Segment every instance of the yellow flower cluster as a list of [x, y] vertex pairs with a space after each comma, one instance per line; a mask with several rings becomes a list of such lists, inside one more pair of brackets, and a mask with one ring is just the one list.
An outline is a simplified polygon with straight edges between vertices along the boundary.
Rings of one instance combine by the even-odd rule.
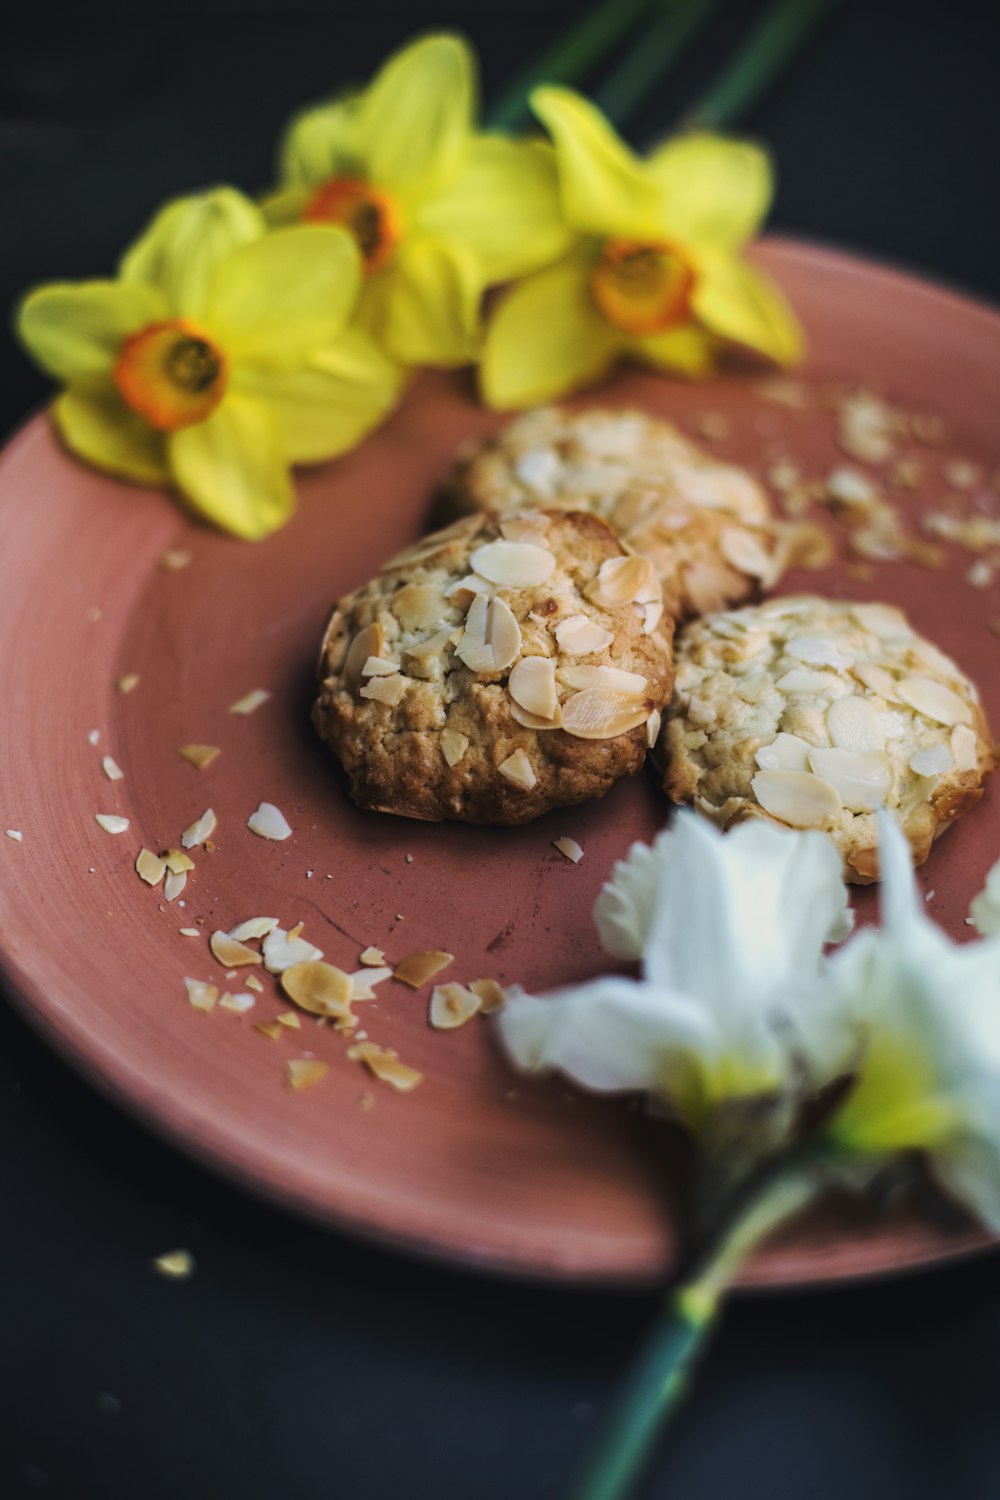
[[[769, 162], [758, 148], [707, 136], [681, 137], [642, 160], [631, 153], [595, 108], [567, 89], [540, 88], [531, 100], [552, 141], [516, 140], [476, 130], [476, 65], [467, 44], [455, 36], [423, 37], [389, 59], [366, 89], [304, 112], [292, 122], [280, 151], [280, 187], [259, 204], [224, 186], [169, 203], [123, 256], [115, 280], [46, 285], [27, 294], [18, 311], [18, 333], [34, 358], [65, 387], [52, 410], [62, 440], [79, 457], [115, 475], [146, 485], [172, 485], [199, 515], [246, 539], [265, 537], [286, 521], [295, 507], [289, 465], [326, 460], [353, 447], [393, 409], [409, 366], [455, 367], [479, 361], [483, 400], [495, 407], [518, 407], [558, 397], [598, 379], [622, 356], [695, 376], [707, 371], [723, 342], [734, 341], [784, 363], [799, 353], [798, 325], [775, 288], [740, 256], [769, 206]], [[484, 293], [505, 283], [509, 288], [484, 320]]]

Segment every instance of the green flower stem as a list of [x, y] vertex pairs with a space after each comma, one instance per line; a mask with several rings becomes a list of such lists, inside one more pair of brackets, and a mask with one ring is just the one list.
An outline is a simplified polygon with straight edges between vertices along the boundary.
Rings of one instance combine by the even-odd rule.
[[836, 0], [774, 0], [739, 51], [687, 114], [685, 124], [699, 129], [718, 130], [732, 125], [758, 101], [805, 43]]
[[543, 83], [578, 83], [586, 72], [603, 61], [607, 53], [649, 9], [650, 0], [600, 0], [597, 5], [518, 71], [500, 90], [487, 112], [486, 123], [490, 128], [506, 130], [521, 126], [528, 118], [527, 98], [534, 87]]
[[595, 102], [607, 117], [622, 125], [648, 96], [655, 85], [662, 84], [668, 72], [683, 55], [717, 8], [719, 0], [661, 0], [659, 12], [626, 52], [594, 97]]
[[655, 1443], [677, 1409], [687, 1388], [689, 1375], [714, 1326], [724, 1292], [748, 1253], [771, 1231], [812, 1199], [821, 1183], [814, 1164], [805, 1155], [791, 1155], [766, 1178], [749, 1187], [724, 1228], [667, 1297], [663, 1314], [654, 1326], [629, 1373], [585, 1467], [581, 1481], [571, 1493], [571, 1500], [624, 1500]]

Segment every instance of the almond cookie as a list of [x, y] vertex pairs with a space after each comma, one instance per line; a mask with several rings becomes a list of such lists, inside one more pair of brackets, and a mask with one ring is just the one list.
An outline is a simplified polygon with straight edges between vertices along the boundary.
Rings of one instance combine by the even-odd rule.
[[925, 861], [934, 839], [981, 797], [983, 780], [993, 768], [993, 743], [974, 684], [937, 648], [915, 633], [900, 610], [883, 604], [838, 602], [812, 597], [792, 597], [724, 613], [691, 624], [678, 643], [674, 701], [657, 750], [665, 765], [665, 790], [677, 802], [691, 802], [723, 827], [754, 815], [800, 828], [823, 828], [842, 850], [848, 880], [867, 884], [878, 877], [876, 809], [883, 806], [894, 812], [911, 843], [915, 865]]
[[422, 540], [387, 563], [377, 578], [340, 602], [330, 620], [320, 655], [320, 693], [312, 715], [320, 735], [339, 757], [351, 781], [351, 796], [363, 807], [424, 819], [521, 824], [552, 808], [603, 795], [617, 779], [640, 769], [672, 687], [672, 621], [663, 615], [659, 582], [647, 560], [627, 555], [604, 522], [590, 514], [555, 511], [504, 520], [477, 514]]
[[677, 620], [753, 598], [775, 583], [784, 566], [789, 529], [775, 522], [764, 489], [747, 471], [705, 455], [673, 426], [640, 411], [595, 409], [574, 412], [548, 408], [522, 415], [492, 437], [463, 454], [446, 483], [445, 506], [451, 514], [478, 510], [506, 516], [544, 506], [587, 510], [608, 521], [628, 550], [650, 558], [662, 582], [665, 610]]

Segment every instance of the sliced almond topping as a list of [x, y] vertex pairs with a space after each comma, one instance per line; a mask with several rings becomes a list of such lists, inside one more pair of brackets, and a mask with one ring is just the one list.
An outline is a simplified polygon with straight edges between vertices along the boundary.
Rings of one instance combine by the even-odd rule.
[[107, 833], [115, 835], [123, 833], [128, 829], [130, 820], [122, 816], [110, 814], [95, 814], [95, 821]]
[[652, 634], [662, 618], [664, 611], [664, 606], [662, 601], [646, 602], [641, 605], [644, 617], [643, 634], [648, 635]]
[[247, 820], [247, 828], [258, 836], [270, 841], [283, 841], [290, 837], [293, 831], [284, 816], [275, 805], [265, 801], [260, 804], [258, 808]]
[[887, 640], [912, 637], [913, 631], [903, 612], [892, 606], [879, 603], [854, 603], [850, 607], [853, 616], [861, 626], [883, 640]]
[[507, 689], [515, 702], [528, 712], [544, 720], [553, 720], [559, 707], [556, 685], [554, 661], [544, 657], [532, 656], [520, 659], [510, 672]]
[[385, 963], [385, 956], [382, 950], [372, 946], [368, 946], [362, 952], [359, 957], [360, 961], [363, 965], [374, 967], [382, 967]]
[[262, 962], [260, 954], [234, 939], [226, 932], [219, 930], [212, 933], [210, 940], [210, 947], [214, 957], [225, 968], [229, 969], [249, 965], [258, 965]]
[[488, 599], [494, 595], [494, 586], [484, 579], [472, 574], [468, 574], [449, 585], [445, 592], [445, 599], [453, 602], [463, 608], [468, 608], [477, 596], [481, 595]]
[[976, 770], [978, 765], [978, 743], [975, 731], [966, 725], [959, 724], [953, 728], [950, 739], [950, 745], [957, 771], [963, 772]]
[[204, 814], [187, 828], [181, 836], [181, 843], [184, 849], [194, 848], [200, 845], [214, 833], [218, 825], [217, 816], [210, 807]]
[[272, 695], [270, 691], [262, 689], [254, 689], [229, 706], [229, 713], [234, 715], [247, 716], [253, 713], [261, 706], [270, 699]]
[[719, 539], [720, 552], [727, 562], [739, 572], [754, 578], [763, 579], [771, 577], [774, 571], [774, 560], [759, 535], [739, 527], [727, 526], [722, 529]]
[[481, 998], [469, 988], [456, 982], [433, 987], [429, 1007], [429, 1022], [434, 1029], [455, 1029], [467, 1023], [481, 1008]]
[[469, 669], [478, 672], [486, 672], [493, 671], [496, 665], [493, 647], [487, 644], [481, 647], [471, 647], [463, 653], [459, 653], [465, 664]]
[[126, 695], [132, 692], [138, 684], [140, 680], [138, 674], [131, 673], [121, 676], [116, 682], [116, 688], [119, 693]]
[[347, 1050], [348, 1059], [361, 1062], [365, 1066], [378, 1078], [400, 1091], [410, 1091], [422, 1081], [423, 1074], [402, 1063], [395, 1052], [390, 1049], [384, 1049], [368, 1041], [356, 1044]]
[[509, 706], [512, 718], [519, 724], [530, 729], [541, 730], [554, 730], [562, 727], [562, 712], [558, 704], [554, 717], [550, 719], [543, 718], [524, 709], [512, 700]]
[[894, 680], [886, 670], [874, 663], [860, 662], [855, 662], [852, 670], [854, 674], [864, 685], [887, 701], [896, 703], [900, 701], [896, 692]]
[[220, 747], [192, 743], [178, 748], [180, 756], [200, 770], [206, 769], [221, 753]]
[[755, 756], [756, 765], [762, 770], [782, 770], [804, 772], [809, 771], [809, 753], [813, 747], [807, 741], [793, 734], [781, 732], [770, 743], [759, 748]]
[[595, 688], [591, 688], [573, 694], [563, 705], [563, 728], [574, 737], [595, 740], [613, 738], [646, 722], [653, 708], [649, 702]]
[[650, 749], [654, 748], [659, 735], [661, 724], [661, 714], [659, 710], [654, 710], [647, 721], [646, 732], [647, 745]]
[[579, 863], [585, 854], [581, 845], [575, 840], [566, 836], [562, 836], [553, 840], [553, 846], [568, 860], [575, 864]]
[[862, 753], [881, 751], [885, 746], [886, 736], [879, 714], [870, 701], [859, 696], [851, 695], [836, 699], [826, 711], [826, 724], [833, 746], [846, 750]]
[[515, 588], [527, 588], [544, 583], [555, 570], [556, 559], [549, 550], [531, 543], [510, 541], [503, 539], [487, 543], [473, 551], [470, 558], [471, 567], [482, 577], [499, 586]]
[[359, 696], [366, 699], [382, 702], [392, 707], [397, 706], [405, 694], [410, 680], [396, 672], [393, 676], [375, 677], [360, 688]]
[[395, 978], [416, 990], [454, 961], [454, 955], [440, 950], [429, 950], [416, 953], [404, 959], [395, 967]]
[[400, 663], [383, 657], [370, 656], [362, 666], [362, 677], [381, 676], [386, 676], [398, 673]]
[[219, 992], [217, 986], [186, 977], [184, 981], [189, 1002], [193, 1008], [206, 1012], [210, 1011], [214, 1006], [217, 1000]]
[[586, 596], [605, 608], [618, 608], [632, 602], [638, 603], [657, 602], [661, 597], [661, 587], [651, 562], [643, 557], [632, 555], [623, 557], [607, 559], [601, 566], [596, 578], [585, 589]]
[[782, 693], [805, 693], [829, 697], [838, 680], [829, 673], [802, 668], [793, 668], [787, 672], [777, 681], [776, 686]]
[[814, 773], [836, 789], [845, 807], [854, 812], [874, 811], [883, 804], [892, 786], [893, 774], [889, 760], [882, 751], [859, 752], [841, 748], [815, 748], [810, 751], [810, 766]]
[[384, 635], [381, 625], [376, 622], [362, 629], [354, 638], [349, 647], [344, 661], [343, 674], [347, 685], [355, 690], [361, 681], [363, 667], [371, 656], [380, 656], [384, 648]]
[[490, 603], [487, 615], [486, 642], [493, 649], [495, 669], [504, 670], [517, 660], [522, 644], [522, 635], [520, 627], [512, 611], [503, 599], [494, 598]]
[[255, 997], [248, 993], [227, 993], [222, 995], [219, 1001], [219, 1008], [238, 1014], [244, 1014], [251, 1010], [256, 1004]]
[[164, 891], [166, 902], [171, 903], [183, 893], [187, 882], [187, 871], [175, 872], [168, 869], [164, 881]]
[[279, 974], [300, 963], [323, 959], [323, 951], [300, 937], [292, 939], [287, 931], [277, 927], [265, 936], [262, 945], [264, 967], [272, 974]]
[[124, 779], [124, 773], [114, 760], [110, 755], [105, 755], [102, 760], [102, 766], [105, 774], [109, 780], [114, 781]]
[[440, 737], [442, 753], [447, 764], [452, 767], [459, 763], [465, 755], [470, 742], [468, 737], [451, 729], [444, 729]]
[[442, 654], [452, 637], [452, 628], [448, 626], [414, 645], [403, 648], [403, 655], [418, 661], [423, 661], [431, 659]]
[[468, 611], [463, 632], [456, 646], [456, 655], [472, 670], [482, 670], [479, 665], [473, 666], [469, 657], [479, 661], [483, 652], [488, 651], [490, 665], [494, 660], [492, 647], [487, 646], [487, 621], [489, 601], [484, 595], [476, 595]]
[[948, 726], [960, 723], [971, 724], [972, 714], [970, 706], [957, 694], [934, 679], [921, 676], [911, 676], [901, 679], [896, 686], [897, 694], [907, 704], [926, 717]]
[[286, 1063], [288, 1082], [293, 1091], [300, 1091], [315, 1086], [325, 1078], [328, 1072], [328, 1066], [325, 1062], [315, 1059], [291, 1059]]
[[498, 772], [510, 783], [522, 790], [530, 790], [535, 786], [537, 779], [534, 769], [526, 753], [522, 748], [518, 748], [498, 766]]
[[471, 981], [469, 988], [480, 998], [481, 1004], [480, 1010], [483, 1015], [493, 1014], [503, 1008], [504, 1002], [504, 996], [503, 989], [496, 980], [488, 978]]
[[228, 936], [239, 944], [248, 940], [264, 938], [278, 926], [278, 919], [269, 917], [256, 917], [245, 920], [229, 931]]
[[385, 573], [418, 561], [424, 561], [445, 551], [454, 543], [471, 536], [480, 530], [484, 522], [483, 515], [477, 514], [465, 517], [450, 526], [428, 536], [421, 538], [389, 559], [380, 570]]
[[578, 613], [563, 620], [556, 626], [555, 633], [559, 648], [568, 655], [584, 655], [599, 652], [611, 644], [614, 639], [613, 633], [592, 620], [586, 614]]
[[811, 773], [777, 770], [758, 771], [752, 782], [752, 788], [759, 804], [776, 818], [794, 827], [807, 828], [824, 826], [836, 818], [842, 810], [842, 799], [836, 788], [828, 782]]
[[405, 631], [425, 629], [444, 620], [447, 613], [447, 605], [443, 595], [438, 588], [429, 584], [409, 583], [394, 594], [389, 602], [390, 609]]
[[318, 960], [297, 963], [285, 969], [281, 976], [281, 985], [286, 995], [301, 1009], [312, 1014], [343, 1020], [353, 1019], [350, 1009], [352, 986], [351, 976], [339, 968]]
[[853, 663], [853, 657], [840, 650], [833, 640], [826, 637], [813, 635], [802, 635], [788, 640], [785, 647], [786, 654], [811, 666], [829, 667], [838, 670], [851, 667]]
[[954, 764], [954, 758], [948, 745], [939, 742], [939, 744], [918, 750], [909, 759], [909, 768], [919, 776], [927, 776], [943, 774], [950, 770]]
[[140, 851], [135, 863], [135, 868], [141, 879], [146, 883], [154, 887], [160, 883], [166, 872], [165, 862], [158, 856], [144, 846]]
[[632, 697], [644, 696], [649, 682], [645, 676], [618, 668], [602, 665], [598, 666], [566, 666], [561, 669], [560, 676], [567, 686], [579, 690], [595, 688]]

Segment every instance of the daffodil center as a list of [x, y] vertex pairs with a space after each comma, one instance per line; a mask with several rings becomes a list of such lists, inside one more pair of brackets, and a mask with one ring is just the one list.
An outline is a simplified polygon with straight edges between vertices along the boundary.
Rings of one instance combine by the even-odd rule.
[[398, 205], [389, 195], [359, 179], [340, 177], [325, 183], [317, 189], [307, 203], [303, 216], [306, 221], [341, 224], [353, 234], [361, 253], [365, 271], [370, 274], [388, 262], [399, 239], [401, 231], [401, 217]]
[[152, 324], [125, 339], [114, 372], [115, 382], [125, 403], [158, 430], [176, 430], [205, 420], [219, 403], [226, 389], [228, 374], [226, 358], [199, 329], [184, 321], [179, 320]]
[[624, 240], [608, 240], [604, 244], [590, 275], [591, 294], [600, 312], [614, 326], [626, 333], [640, 336], [660, 332], [681, 322], [687, 317], [695, 278], [692, 270], [671, 246]]

